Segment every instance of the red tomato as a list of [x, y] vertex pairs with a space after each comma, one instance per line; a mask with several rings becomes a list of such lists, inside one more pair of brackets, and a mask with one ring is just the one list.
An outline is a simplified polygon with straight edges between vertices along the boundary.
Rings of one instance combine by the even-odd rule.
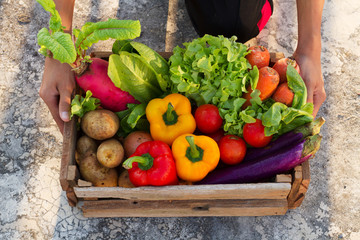
[[222, 126], [223, 120], [219, 114], [219, 110], [218, 109], [215, 105], [209, 104], [206, 104], [199, 106], [196, 110], [194, 115], [196, 123], [197, 128], [203, 133], [207, 134], [216, 132]]
[[299, 74], [300, 72], [300, 68], [296, 61], [288, 58], [283, 58], [278, 60], [276, 60], [278, 61], [274, 64], [273, 69], [275, 69], [278, 73], [280, 77], [280, 83], [287, 82], [287, 78], [286, 74], [287, 68], [288, 65], [292, 65], [296, 70]]
[[250, 51], [251, 51], [247, 56], [246, 54], [246, 58], [252, 66], [256, 65], [258, 68], [259, 69], [266, 66], [269, 66], [270, 60], [270, 54], [268, 50], [263, 46], [253, 46], [248, 49]]
[[243, 136], [245, 141], [250, 145], [257, 148], [263, 147], [270, 143], [272, 136], [265, 136], [264, 132], [264, 128], [266, 128], [262, 125], [262, 121], [258, 119], [257, 118], [255, 123], [246, 123], [243, 129]]
[[237, 136], [233, 135], [226, 135], [220, 140], [219, 144], [220, 154], [220, 158], [225, 164], [234, 165], [240, 163], [244, 158], [246, 154], [246, 146], [245, 141], [241, 138]]

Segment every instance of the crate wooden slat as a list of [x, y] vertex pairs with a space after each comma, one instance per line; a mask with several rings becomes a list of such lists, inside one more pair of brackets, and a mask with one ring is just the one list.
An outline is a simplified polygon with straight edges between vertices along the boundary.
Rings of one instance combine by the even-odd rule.
[[86, 217], [177, 217], [200, 216], [255, 216], [278, 215], [284, 215], [287, 210], [287, 203], [286, 199], [259, 199], [247, 200], [229, 199], [227, 200], [178, 200], [170, 201], [166, 200], [150, 201], [118, 200], [110, 200], [84, 201], [82, 207], [83, 215]]
[[291, 188], [291, 183], [260, 183], [258, 184], [238, 184], [216, 185], [193, 185], [189, 186], [183, 185], [175, 186], [153, 187], [124, 188], [120, 187], [113, 187], [109, 188], [103, 187], [93, 187], [87, 188], [75, 187], [74, 191], [79, 198], [87, 198], [91, 197], [106, 198], [119, 198], [137, 200], [168, 200], [209, 199], [285, 199], [289, 193]]
[[[91, 183], [81, 180], [75, 160], [75, 146], [78, 134], [76, 127], [77, 118], [73, 118], [70, 122], [65, 123], [63, 146], [60, 174], [60, 183], [68, 198], [69, 204], [73, 206], [77, 205], [82, 209], [84, 217], [175, 217], [198, 216], [250, 216], [283, 215], [289, 209], [299, 207], [304, 198], [310, 181], [310, 173], [308, 161], [297, 167], [291, 173], [277, 175], [274, 181], [261, 183], [247, 184], [205, 185], [185, 185], [158, 187], [150, 187], [130, 188], [114, 187], [108, 188], [91, 186]], [[271, 53], [271, 61], [273, 64], [276, 60], [285, 56], [281, 53]], [[106, 59], [112, 53], [106, 52], [97, 52], [92, 55]], [[158, 53], [168, 59], [172, 53]]]

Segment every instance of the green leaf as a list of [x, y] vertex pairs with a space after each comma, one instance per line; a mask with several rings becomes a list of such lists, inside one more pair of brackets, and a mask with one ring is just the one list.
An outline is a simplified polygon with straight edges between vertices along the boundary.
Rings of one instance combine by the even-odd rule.
[[288, 108], [287, 107], [287, 106], [279, 102], [277, 102], [273, 104], [269, 110], [262, 115], [262, 124], [266, 127], [268, 127], [279, 126], [282, 119], [282, 111]]
[[139, 119], [144, 116], [145, 116], [146, 104], [142, 103], [143, 104], [139, 104], [134, 108], [132, 110], [128, 117], [127, 122], [127, 123], [131, 128], [135, 128]]
[[110, 38], [114, 39], [119, 40], [133, 39], [140, 36], [141, 28], [139, 21], [127, 20], [107, 19], [109, 20], [101, 22], [93, 23], [89, 22], [84, 25], [79, 33], [75, 44], [78, 54], [80, 55], [82, 50], [86, 50], [93, 44], [101, 40], [106, 40]]
[[71, 114], [70, 119], [75, 115], [76, 115], [81, 118], [85, 113], [96, 109], [100, 104], [100, 100], [96, 98], [90, 96], [92, 96], [91, 90], [90, 92], [89, 89], [86, 93], [86, 94], [85, 98], [80, 95], [75, 95], [75, 96], [71, 103]]
[[129, 104], [127, 105], [128, 109], [118, 112], [116, 112], [117, 116], [121, 119], [120, 123], [121, 127], [118, 133], [117, 134], [124, 137], [133, 131], [138, 130], [148, 131], [149, 129], [149, 123], [145, 116], [146, 104]]
[[131, 41], [132, 40], [116, 40], [113, 44], [112, 49], [112, 53], [117, 54], [121, 51], [133, 52], [133, 47], [130, 45]]
[[253, 70], [252, 68], [249, 72], [250, 81], [250, 85], [252, 90], [256, 89], [259, 77], [259, 71], [256, 65], [254, 65]]
[[51, 51], [53, 55], [53, 59], [54, 58], [58, 60], [62, 63], [71, 63], [75, 62], [76, 58], [76, 52], [73, 43], [71, 39], [71, 35], [67, 33], [60, 32], [56, 32], [51, 35], [50, 34], [47, 28], [42, 28], [39, 32], [37, 36], [38, 40], [38, 44], [41, 46], [42, 52], [44, 48], [45, 48]]
[[299, 109], [304, 105], [306, 104], [307, 98], [307, 89], [305, 84], [303, 80], [300, 75], [292, 65], [288, 65], [286, 74], [287, 76], [287, 80], [289, 88], [294, 92], [294, 98], [292, 103], [292, 107], [298, 109]]
[[51, 16], [50, 18], [49, 25], [50, 30], [54, 33], [55, 32], [62, 31], [62, 25], [60, 16], [56, 8], [55, 4], [53, 0], [37, 0], [38, 3], [43, 7], [45, 11], [49, 12]]
[[150, 66], [154, 69], [160, 88], [164, 91], [166, 91], [168, 85], [169, 79], [169, 66], [166, 60], [155, 51], [149, 47], [144, 44], [137, 42], [130, 42], [130, 44], [133, 48], [144, 60], [148, 62]]
[[164, 92], [162, 92], [158, 83], [156, 75], [151, 67], [138, 55], [134, 53], [120, 52], [120, 55], [114, 54], [110, 55], [109, 59], [108, 74], [111, 80], [112, 80], [116, 87], [118, 87], [125, 91], [129, 92], [134, 98], [143, 103], [147, 103], [152, 99], [160, 96]]

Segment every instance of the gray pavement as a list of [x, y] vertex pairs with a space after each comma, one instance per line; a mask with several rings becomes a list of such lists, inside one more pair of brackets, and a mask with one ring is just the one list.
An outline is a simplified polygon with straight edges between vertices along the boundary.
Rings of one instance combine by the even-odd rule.
[[[311, 183], [302, 207], [288, 211], [285, 216], [249, 217], [165, 218], [105, 218], [85, 219], [78, 208], [70, 208], [59, 184], [59, 175], [62, 141], [62, 137], [46, 106], [38, 96], [42, 76], [44, 59], [37, 51], [36, 35], [40, 28], [47, 26], [49, 17], [34, 0], [0, 0], [0, 187], [0, 239], [349, 239], [360, 240], [360, 137], [360, 81], [359, 77], [360, 55], [360, 2], [356, 0], [328, 0], [325, 4], [322, 26], [322, 62], [327, 98], [318, 115], [328, 120], [322, 129], [323, 140], [321, 148], [311, 163]], [[76, 0], [74, 25], [77, 29], [87, 21], [105, 20], [109, 17], [124, 19], [140, 19], [142, 26], [142, 35], [138, 40], [159, 51], [169, 51], [175, 46], [197, 37], [191, 25], [182, 0], [157, 0], [117, 0], [112, 1]], [[270, 51], [282, 51], [289, 57], [296, 47], [297, 31], [295, 1], [276, 1], [274, 13], [267, 26], [259, 36], [259, 43], [268, 47]], [[111, 50], [111, 40], [94, 45], [93, 50]]]

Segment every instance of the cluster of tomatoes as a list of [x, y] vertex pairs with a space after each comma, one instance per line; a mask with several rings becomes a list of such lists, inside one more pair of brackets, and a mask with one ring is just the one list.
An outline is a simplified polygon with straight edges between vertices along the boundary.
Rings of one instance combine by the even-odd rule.
[[243, 132], [243, 138], [235, 135], [224, 135], [224, 132], [221, 127], [222, 127], [223, 120], [220, 115], [218, 109], [215, 105], [209, 104], [205, 104], [198, 107], [195, 112], [194, 116], [198, 130], [207, 135], [211, 137], [218, 143], [220, 151], [220, 158], [223, 163], [230, 165], [234, 165], [240, 163], [244, 158], [246, 154], [247, 144], [253, 147], [264, 147], [271, 141], [272, 137], [270, 136], [265, 136], [264, 131], [264, 127], [262, 124], [261, 120], [257, 119], [255, 123], [248, 123], [244, 125]]

